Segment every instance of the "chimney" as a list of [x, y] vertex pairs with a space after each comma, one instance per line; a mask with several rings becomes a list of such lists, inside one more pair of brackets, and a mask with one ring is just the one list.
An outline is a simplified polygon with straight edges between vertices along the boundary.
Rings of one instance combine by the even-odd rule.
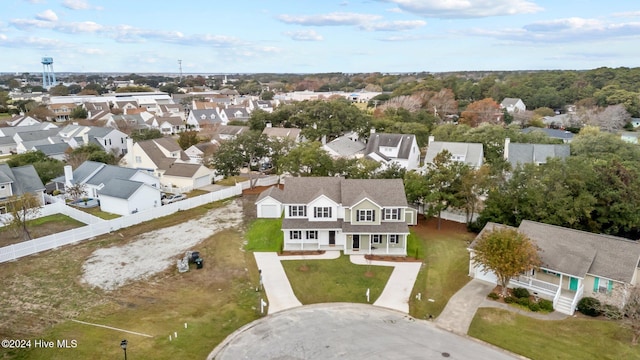
[[428, 143], [429, 145], [433, 142], [435, 141], [435, 137], [433, 136], [429, 136], [428, 139]]
[[68, 188], [72, 186], [73, 184], [73, 177], [72, 166], [68, 165], [65, 165], [64, 168], [65, 184], [65, 188]]
[[504, 159], [507, 160], [508, 160], [509, 152], [510, 138], [505, 138], [504, 153]]
[[84, 133], [82, 136], [83, 141], [83, 145], [87, 145], [89, 142], [89, 138], [87, 133]]
[[126, 137], [126, 150], [125, 148], [126, 154], [126, 161], [128, 165], [133, 167], [134, 162], [132, 149], [133, 149], [133, 139], [128, 137], [127, 139]]

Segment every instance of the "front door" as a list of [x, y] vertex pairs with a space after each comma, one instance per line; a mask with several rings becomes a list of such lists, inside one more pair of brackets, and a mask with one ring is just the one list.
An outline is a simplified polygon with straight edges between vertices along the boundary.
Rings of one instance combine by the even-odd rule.
[[569, 289], [573, 291], [577, 291], [578, 287], [578, 279], [573, 277], [570, 277], [570, 280]]
[[352, 238], [352, 247], [355, 251], [355, 249], [359, 249], [360, 245], [360, 239], [359, 235], [353, 235]]
[[329, 245], [335, 245], [335, 231], [329, 231]]

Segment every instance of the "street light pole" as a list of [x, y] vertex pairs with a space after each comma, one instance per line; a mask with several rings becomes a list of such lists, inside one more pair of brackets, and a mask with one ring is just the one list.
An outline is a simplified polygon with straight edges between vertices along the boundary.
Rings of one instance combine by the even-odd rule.
[[128, 343], [126, 339], [125, 339], [121, 341], [120, 345], [124, 352], [124, 359], [127, 360], [127, 355], [126, 351]]

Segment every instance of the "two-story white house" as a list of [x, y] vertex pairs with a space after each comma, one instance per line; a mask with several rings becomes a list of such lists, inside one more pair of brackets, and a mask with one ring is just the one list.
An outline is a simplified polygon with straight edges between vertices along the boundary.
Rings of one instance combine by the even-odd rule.
[[407, 170], [413, 170], [418, 168], [420, 163], [420, 150], [417, 143], [415, 135], [411, 134], [398, 134], [376, 133], [373, 129], [364, 152], [365, 156], [377, 161], [382, 164], [384, 168], [395, 163]]
[[281, 209], [284, 213], [282, 228], [284, 239], [283, 251], [326, 250], [344, 251], [345, 254], [383, 254], [403, 256], [407, 255], [407, 238], [409, 234], [408, 225], [417, 224], [417, 211], [407, 205], [402, 179], [347, 179], [336, 177], [301, 177], [286, 179], [283, 192], [274, 194], [273, 190], [267, 190], [264, 196], [260, 196], [256, 204], [260, 216], [269, 217], [273, 209]]
[[504, 98], [500, 105], [501, 110], [502, 109], [506, 109], [507, 112], [512, 114], [515, 113], [523, 112], [526, 110], [526, 106], [523, 101], [519, 98]]
[[73, 148], [88, 144], [92, 142], [101, 146], [106, 152], [113, 153], [117, 155], [123, 155], [127, 153], [127, 141], [128, 135], [116, 129], [108, 127], [102, 127], [75, 125], [68, 125], [58, 131], [57, 135], [60, 137]]

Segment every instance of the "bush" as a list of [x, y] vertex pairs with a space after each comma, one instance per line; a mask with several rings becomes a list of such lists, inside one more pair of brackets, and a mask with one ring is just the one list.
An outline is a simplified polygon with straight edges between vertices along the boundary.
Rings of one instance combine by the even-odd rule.
[[623, 316], [619, 308], [615, 306], [609, 304], [605, 304], [602, 308], [602, 314], [609, 319], [614, 320], [621, 320]]
[[508, 296], [504, 298], [505, 303], [509, 303], [508, 304], [516, 302], [516, 298], [515, 298], [511, 296]]
[[540, 299], [538, 302], [538, 304], [541, 310], [543, 311], [547, 311], [551, 312], [554, 310], [553, 307], [553, 302], [549, 300], [544, 299]]
[[533, 302], [529, 302], [528, 306], [529, 310], [534, 311], [532, 312], [537, 312], [541, 310], [541, 305], [540, 307], [539, 303]]
[[600, 315], [600, 310], [601, 304], [599, 300], [591, 297], [584, 297], [578, 302], [577, 307], [578, 311], [579, 311], [585, 315], [595, 317]]
[[516, 301], [519, 305], [526, 307], [529, 307], [531, 302], [530, 302], [529, 298], [517, 298]]
[[497, 300], [499, 297], [500, 296], [496, 293], [492, 292], [488, 294], [488, 298], [489, 298], [493, 300]]
[[517, 298], [529, 298], [530, 294], [528, 290], [524, 288], [516, 288], [512, 290], [512, 294]]

